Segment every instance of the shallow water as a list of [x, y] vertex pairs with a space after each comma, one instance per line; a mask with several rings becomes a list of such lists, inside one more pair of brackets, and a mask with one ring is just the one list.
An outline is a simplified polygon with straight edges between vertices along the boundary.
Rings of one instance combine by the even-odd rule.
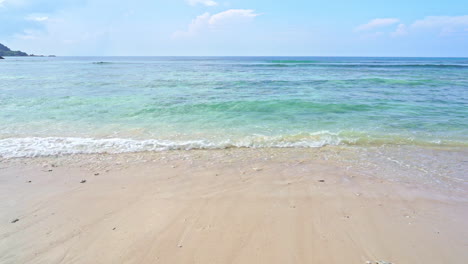
[[251, 147], [318, 147], [328, 145], [375, 146], [392, 145], [466, 148], [468, 143], [468, 58], [413, 58], [235, 57], [97, 57], [17, 58], [10, 57], [0, 63], [0, 157], [17, 157], [85, 153], [110, 153], [180, 149]]

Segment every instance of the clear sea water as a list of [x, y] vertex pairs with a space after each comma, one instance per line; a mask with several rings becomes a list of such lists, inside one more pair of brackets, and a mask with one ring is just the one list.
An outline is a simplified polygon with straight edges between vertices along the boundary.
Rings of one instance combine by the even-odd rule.
[[175, 149], [201, 149], [243, 147], [319, 147], [328, 145], [361, 146], [402, 145], [461, 147], [468, 147], [468, 58], [369, 58], [327, 57], [60, 57], [54, 58], [8, 57], [0, 62], [0, 157], [18, 157], [82, 153], [110, 153]]

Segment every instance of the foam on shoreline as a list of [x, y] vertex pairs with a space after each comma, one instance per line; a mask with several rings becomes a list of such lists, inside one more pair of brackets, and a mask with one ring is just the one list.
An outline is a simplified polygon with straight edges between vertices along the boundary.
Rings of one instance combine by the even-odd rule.
[[119, 153], [154, 151], [181, 150], [210, 149], [247, 148], [317, 148], [327, 146], [373, 146], [396, 145], [408, 145], [438, 147], [466, 147], [465, 142], [439, 141], [427, 141], [398, 137], [372, 137], [344, 135], [339, 133], [323, 132], [301, 134], [285, 136], [265, 136], [259, 135], [230, 140], [209, 140], [205, 139], [183, 140], [149, 139], [114, 138], [93, 138], [71, 137], [15, 137], [0, 139], [0, 157], [9, 158], [50, 156], [80, 154]]

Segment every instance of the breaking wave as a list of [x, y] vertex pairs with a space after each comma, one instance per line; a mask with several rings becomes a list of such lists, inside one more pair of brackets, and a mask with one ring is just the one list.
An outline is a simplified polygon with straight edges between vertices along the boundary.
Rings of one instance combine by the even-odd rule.
[[466, 142], [442, 141], [426, 141], [394, 136], [371, 137], [364, 134], [355, 132], [333, 133], [326, 131], [312, 133], [305, 133], [283, 136], [266, 136], [256, 135], [233, 140], [208, 140], [204, 139], [190, 140], [176, 140], [146, 139], [142, 140], [121, 138], [90, 138], [68, 137], [17, 137], [0, 139], [0, 157], [9, 158], [51, 156], [82, 154], [94, 154], [107, 153], [111, 154], [135, 152], [148, 152], [174, 150], [217, 149], [240, 148], [314, 148], [323, 147], [329, 145], [363, 145], [410, 144], [433, 146], [467, 146]]

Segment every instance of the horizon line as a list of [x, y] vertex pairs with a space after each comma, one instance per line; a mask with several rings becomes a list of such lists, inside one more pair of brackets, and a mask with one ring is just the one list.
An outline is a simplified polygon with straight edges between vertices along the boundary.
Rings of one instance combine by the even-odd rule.
[[17, 58], [24, 57], [29, 57], [42, 58], [40, 57], [54, 58], [48, 56], [63, 57], [325, 57], [335, 57], [359, 58], [464, 58], [468, 59], [468, 56], [381, 56], [377, 55], [373, 56], [345, 55], [341, 56], [333, 55], [55, 55], [52, 54], [48, 55], [23, 56], [2, 56], [5, 57], [13, 57]]

